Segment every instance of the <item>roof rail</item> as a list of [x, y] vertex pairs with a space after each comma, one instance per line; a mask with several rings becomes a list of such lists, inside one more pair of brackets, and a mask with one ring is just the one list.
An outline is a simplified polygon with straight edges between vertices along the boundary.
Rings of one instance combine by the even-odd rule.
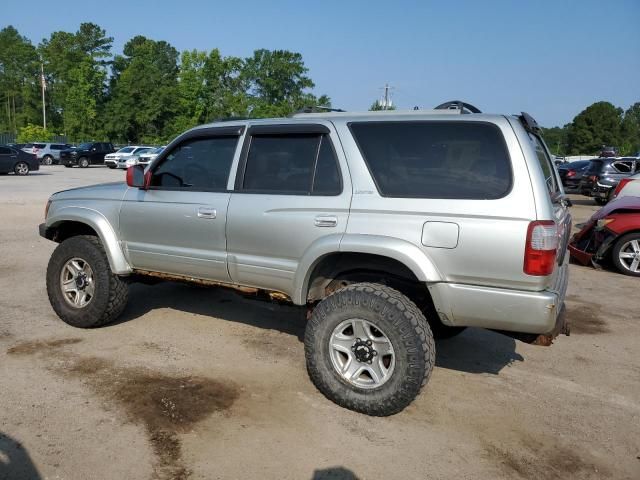
[[453, 100], [441, 104], [435, 107], [436, 110], [459, 110], [461, 114], [476, 113], [482, 113], [478, 108], [468, 103], [458, 100]]
[[312, 113], [335, 112], [346, 112], [345, 110], [341, 109], [332, 108], [332, 107], [316, 105], [317, 106], [306, 106], [301, 108], [289, 116], [292, 116], [296, 114], [303, 113]]

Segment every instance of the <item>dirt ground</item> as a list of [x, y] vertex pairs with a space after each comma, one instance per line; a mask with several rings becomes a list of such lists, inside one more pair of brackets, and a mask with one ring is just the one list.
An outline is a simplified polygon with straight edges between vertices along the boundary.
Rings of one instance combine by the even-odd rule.
[[[318, 393], [306, 376], [303, 352], [304, 315], [298, 309], [243, 298], [227, 291], [170, 283], [154, 286], [132, 285], [128, 308], [118, 323], [94, 330], [79, 330], [60, 322], [49, 305], [44, 283], [46, 264], [55, 244], [37, 236], [48, 195], [60, 189], [122, 179], [125, 173], [98, 167], [81, 170], [52, 166], [24, 178], [0, 175], [0, 479], [169, 479], [428, 479], [554, 479], [582, 478], [640, 479], [640, 280], [610, 271], [572, 265], [567, 307], [572, 327], [571, 337], [560, 337], [550, 348], [530, 346], [491, 332], [471, 328], [458, 337], [437, 343], [437, 367], [422, 394], [403, 412], [390, 418], [372, 418], [337, 407]], [[574, 224], [585, 220], [596, 208], [592, 201], [575, 195]]]

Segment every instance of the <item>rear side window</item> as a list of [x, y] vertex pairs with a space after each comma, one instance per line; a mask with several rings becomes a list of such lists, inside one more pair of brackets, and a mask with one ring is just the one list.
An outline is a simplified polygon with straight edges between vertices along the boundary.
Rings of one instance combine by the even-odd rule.
[[301, 134], [252, 135], [245, 168], [242, 189], [247, 191], [307, 195], [311, 194], [324, 195], [338, 195], [342, 189], [335, 153], [328, 137], [317, 134]]
[[35, 148], [42, 149], [46, 147], [46, 144], [34, 143], [33, 146]]
[[151, 180], [151, 186], [164, 188], [197, 191], [226, 191], [229, 173], [238, 140], [237, 136], [231, 137], [221, 137], [187, 140], [176, 147], [167, 155], [162, 163], [154, 170]]
[[349, 126], [381, 195], [393, 197], [415, 198], [470, 199], [496, 199], [505, 196], [511, 188], [512, 178], [511, 164], [503, 136], [495, 125], [477, 122], [353, 122]]
[[9, 155], [13, 153], [12, 150], [6, 147], [0, 147], [0, 155]]
[[601, 170], [603, 165], [603, 161], [599, 160], [591, 160], [586, 170], [587, 173], [599, 173]]
[[558, 187], [553, 166], [542, 141], [538, 136], [529, 133], [529, 137], [534, 146], [537, 158], [540, 164], [545, 180], [546, 185], [549, 192], [551, 194], [558, 192]]
[[612, 163], [612, 166], [617, 172], [622, 173], [632, 173], [634, 172], [634, 168], [635, 162], [631, 161], [626, 161], [622, 160], [624, 161], [620, 161]]

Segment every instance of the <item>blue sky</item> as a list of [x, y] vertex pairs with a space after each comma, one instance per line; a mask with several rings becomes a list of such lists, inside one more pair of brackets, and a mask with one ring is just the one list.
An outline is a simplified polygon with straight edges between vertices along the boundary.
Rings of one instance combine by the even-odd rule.
[[114, 37], [114, 49], [119, 52], [128, 39], [138, 34], [172, 43], [178, 50], [219, 48], [224, 55], [249, 56], [255, 48], [284, 49], [301, 52], [316, 86], [316, 94], [329, 94], [335, 107], [363, 111], [382, 94], [381, 88], [387, 81], [393, 88], [391, 97], [399, 108], [431, 107], [446, 100], [463, 99], [488, 112], [513, 113], [526, 110], [546, 126], [565, 124], [593, 101], [606, 100], [624, 108], [640, 99], [640, 0], [512, 1], [485, 0], [415, 1], [332, 1], [315, 2], [293, 1], [185, 1], [179, 2], [70, 0], [56, 2], [35, 0], [25, 1], [4, 0], [0, 13], [0, 28], [11, 24], [35, 43], [56, 30], [76, 31], [80, 22], [92, 20]]

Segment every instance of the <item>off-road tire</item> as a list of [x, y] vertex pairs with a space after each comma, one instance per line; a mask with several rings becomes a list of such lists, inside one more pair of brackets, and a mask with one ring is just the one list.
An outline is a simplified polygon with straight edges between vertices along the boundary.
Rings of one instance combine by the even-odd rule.
[[[93, 328], [112, 322], [121, 314], [126, 305], [128, 297], [128, 285], [119, 277], [111, 272], [107, 257], [101, 242], [97, 237], [84, 235], [68, 238], [59, 244], [52, 254], [47, 268], [46, 281], [48, 295], [51, 305], [56, 313], [64, 322], [75, 327], [84, 328]], [[75, 257], [80, 257], [89, 264], [93, 272], [95, 287], [95, 293], [91, 300], [85, 307], [79, 308], [72, 307], [65, 299], [60, 284], [61, 271], [67, 261]]]
[[[435, 344], [429, 324], [421, 311], [412, 301], [395, 289], [377, 283], [356, 283], [340, 289], [329, 295], [317, 305], [306, 327], [305, 336], [305, 353], [308, 373], [313, 383], [328, 399], [343, 407], [369, 415], [386, 416], [398, 413], [413, 401], [428, 380], [435, 364]], [[378, 388], [364, 390], [346, 382], [333, 367], [329, 352], [329, 342], [333, 331], [340, 323], [351, 318], [358, 318], [370, 321], [381, 328], [392, 344], [395, 354], [395, 366], [390, 378]]]
[[48, 166], [53, 164], [53, 157], [50, 155], [45, 155], [42, 160], [42, 164]]
[[78, 161], [78, 166], [81, 168], [88, 168], [90, 164], [88, 159], [85, 157], [80, 157]]
[[640, 273], [631, 271], [623, 266], [620, 260], [619, 255], [620, 251], [624, 244], [634, 239], [640, 241], [640, 233], [636, 232], [633, 232], [622, 236], [616, 241], [612, 250], [611, 257], [614, 265], [619, 272], [623, 274], [636, 277], [640, 277]]

